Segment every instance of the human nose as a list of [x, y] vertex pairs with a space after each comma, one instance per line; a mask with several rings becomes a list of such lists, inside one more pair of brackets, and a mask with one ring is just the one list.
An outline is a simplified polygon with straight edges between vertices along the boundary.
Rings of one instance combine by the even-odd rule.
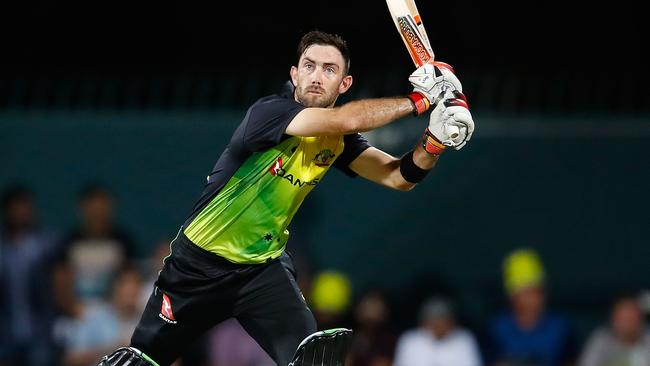
[[314, 85], [322, 85], [323, 71], [320, 67], [316, 67], [314, 71], [311, 75], [311, 84]]

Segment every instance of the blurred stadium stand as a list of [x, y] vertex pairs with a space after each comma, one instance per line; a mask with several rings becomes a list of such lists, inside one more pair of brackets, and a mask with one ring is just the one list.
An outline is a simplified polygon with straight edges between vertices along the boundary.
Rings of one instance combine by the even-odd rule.
[[[146, 72], [133, 76], [117, 74], [109, 76], [104, 74], [82, 71], [73, 75], [23, 75], [18, 71], [11, 76], [0, 77], [0, 108], [13, 109], [29, 109], [142, 110], [215, 110], [225, 107], [246, 107], [258, 97], [272, 93], [288, 78], [288, 74], [264, 71], [260, 68], [248, 70], [231, 69], [226, 72], [196, 70], [191, 72], [158, 74]], [[461, 71], [466, 92], [474, 110], [501, 112], [513, 115], [538, 114], [624, 113], [628, 116], [640, 116], [650, 114], [650, 93], [644, 92], [645, 86], [650, 84], [650, 79], [643, 75], [619, 75], [615, 78], [599, 77], [592, 72], [555, 73], [552, 77], [541, 73], [526, 73], [503, 70], [470, 68]], [[366, 97], [391, 96], [408, 90], [402, 74], [393, 70], [365, 69], [353, 70], [355, 84], [345, 100]]]

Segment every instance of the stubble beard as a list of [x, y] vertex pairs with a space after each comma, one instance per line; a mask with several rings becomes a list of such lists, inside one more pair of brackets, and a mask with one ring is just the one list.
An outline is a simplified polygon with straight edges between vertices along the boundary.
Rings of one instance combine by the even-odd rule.
[[296, 99], [302, 104], [307, 107], [328, 108], [333, 106], [337, 98], [336, 94], [332, 95], [328, 94], [326, 90], [322, 88], [317, 89], [321, 94], [318, 95], [309, 93], [309, 91], [314, 89], [311, 87], [306, 88], [296, 88], [295, 95], [296, 93]]

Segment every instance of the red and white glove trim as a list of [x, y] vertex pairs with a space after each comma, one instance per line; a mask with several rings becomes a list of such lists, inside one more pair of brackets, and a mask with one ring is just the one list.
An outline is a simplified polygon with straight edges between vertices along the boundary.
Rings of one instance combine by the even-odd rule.
[[435, 155], [439, 155], [443, 153], [446, 147], [442, 142], [437, 139], [427, 128], [425, 131], [422, 141], [422, 146], [427, 153]]
[[414, 115], [417, 116], [422, 114], [426, 112], [430, 107], [430, 103], [427, 97], [423, 94], [419, 92], [415, 91], [407, 96], [413, 104], [415, 108]]

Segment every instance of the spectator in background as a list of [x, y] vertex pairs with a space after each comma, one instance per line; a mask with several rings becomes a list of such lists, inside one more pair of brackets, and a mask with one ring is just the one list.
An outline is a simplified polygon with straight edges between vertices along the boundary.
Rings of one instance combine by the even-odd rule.
[[103, 303], [95, 301], [85, 303], [79, 302], [73, 308], [77, 311], [58, 320], [55, 329], [55, 334], [64, 349], [64, 366], [84, 366], [95, 365], [96, 361], [109, 351], [129, 344], [130, 337], [138, 322], [142, 311], [141, 301], [142, 279], [138, 271], [129, 266], [125, 266], [117, 274], [113, 282], [110, 303]]
[[609, 327], [598, 329], [590, 338], [581, 356], [579, 366], [650, 366], [650, 331], [645, 325], [642, 311], [636, 298], [631, 296], [625, 296], [617, 299], [612, 309]]
[[341, 327], [349, 327], [349, 323], [347, 311], [350, 304], [352, 293], [350, 281], [346, 275], [340, 272], [332, 271], [325, 271], [318, 274], [314, 279], [312, 286], [310, 302], [319, 329], [325, 329]]
[[4, 366], [33, 366], [50, 365], [55, 358], [53, 345], [51, 341], [51, 330], [54, 314], [54, 308], [50, 278], [51, 269], [50, 265], [57, 249], [57, 238], [53, 232], [42, 228], [38, 225], [32, 196], [28, 189], [21, 187], [14, 187], [5, 191], [2, 197], [2, 226], [0, 226], [0, 313], [2, 317], [0, 328], [0, 363]]
[[121, 267], [133, 256], [134, 248], [131, 239], [119, 228], [114, 224], [114, 203], [110, 192], [104, 187], [93, 185], [82, 190], [79, 202], [79, 209], [81, 225], [70, 232], [64, 242], [65, 247], [55, 278], [56, 290], [60, 304], [64, 311], [70, 313], [75, 311], [66, 307], [73, 306], [77, 301], [70, 296], [78, 296], [82, 301], [97, 300], [107, 297], [110, 287], [110, 281]]
[[449, 301], [441, 297], [435, 297], [426, 301], [420, 310], [420, 328], [408, 331], [400, 337], [397, 346], [394, 366], [478, 366], [482, 364], [477, 344], [472, 334], [456, 325], [454, 311]]
[[492, 361], [501, 365], [543, 365], [547, 366], [564, 365], [575, 361], [575, 349], [570, 329], [567, 320], [562, 316], [546, 310], [545, 277], [543, 266], [537, 253], [531, 250], [516, 250], [505, 258], [504, 265], [504, 276], [505, 288], [509, 297], [511, 310], [503, 313], [494, 319], [490, 328], [490, 334], [492, 346], [491, 353]]
[[351, 349], [351, 362], [353, 366], [391, 366], [393, 355], [397, 336], [390, 330], [389, 323], [389, 319], [390, 315], [389, 308], [385, 295], [379, 291], [370, 291], [363, 296], [356, 307], [355, 312], [356, 324], [353, 343]]

